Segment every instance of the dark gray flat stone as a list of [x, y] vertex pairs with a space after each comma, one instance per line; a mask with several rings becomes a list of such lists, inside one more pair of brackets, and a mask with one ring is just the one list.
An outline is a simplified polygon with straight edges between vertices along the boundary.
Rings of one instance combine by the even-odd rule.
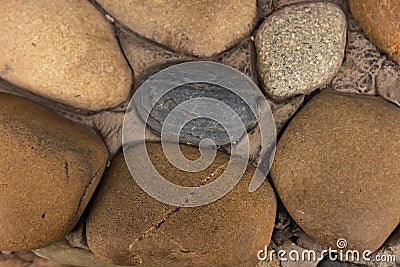
[[265, 100], [261, 92], [249, 77], [228, 66], [210, 62], [191, 62], [173, 66], [158, 73], [146, 81], [135, 94], [133, 104], [142, 120], [151, 128], [165, 137], [171, 137], [175, 142], [179, 137], [179, 142], [198, 145], [204, 139], [212, 139], [217, 146], [235, 143], [249, 130], [256, 126], [260, 117], [259, 108]]
[[[201, 97], [206, 97], [218, 100], [229, 106], [240, 117], [241, 121], [238, 121], [228, 114], [225, 114], [233, 124], [229, 124], [230, 128], [234, 130], [234, 136], [239, 138], [244, 134], [242, 124], [248, 129], [252, 128], [257, 124], [257, 120], [251, 109], [248, 106], [240, 97], [233, 92], [221, 86], [208, 83], [201, 82], [197, 83], [192, 83], [181, 85], [168, 92], [159, 99], [151, 111], [147, 123], [150, 127], [160, 133], [164, 123], [170, 112], [180, 104], [190, 99]], [[218, 145], [230, 143], [230, 137], [222, 125], [215, 120], [208, 118], [196, 118], [187, 123], [182, 129], [180, 133], [180, 138], [182, 142], [186, 142], [194, 144], [199, 144], [202, 139], [211, 138]], [[196, 116], [195, 112], [196, 108], [196, 101], [190, 106], [191, 110], [186, 110], [178, 115], [190, 117]], [[220, 112], [219, 107], [209, 104], [207, 113], [214, 114]], [[171, 122], [174, 126], [179, 124], [180, 118], [172, 117]]]

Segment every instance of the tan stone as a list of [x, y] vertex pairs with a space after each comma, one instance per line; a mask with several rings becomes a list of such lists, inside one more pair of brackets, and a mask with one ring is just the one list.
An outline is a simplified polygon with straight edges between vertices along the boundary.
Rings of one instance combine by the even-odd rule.
[[59, 102], [79, 108], [95, 111], [115, 106], [128, 98], [132, 82], [132, 73], [120, 50], [111, 25], [95, 7], [87, 0], [59, 1], [48, 1], [44, 0], [32, 1], [1, 1], [0, 18], [0, 31], [2, 35], [0, 42], [0, 77], [16, 85], [35, 93]]
[[397, 0], [381, 0], [377, 1], [373, 0], [349, 0], [348, 2], [351, 12], [369, 38], [378, 46], [382, 49], [394, 60], [400, 64], [400, 2]]
[[274, 163], [271, 170], [271, 177], [281, 200], [291, 215], [304, 231], [321, 243], [335, 248], [337, 240], [343, 238], [347, 240], [349, 249], [368, 250], [374, 251], [378, 249], [397, 226], [400, 219], [400, 164], [400, 144], [399, 140], [400, 132], [398, 125], [400, 118], [400, 109], [378, 97], [344, 95], [330, 90], [324, 90], [310, 101], [294, 118], [285, 131], [278, 144]]
[[31, 252], [25, 251], [21, 251], [23, 252], [15, 252], [8, 254], [4, 254], [0, 253], [0, 267], [71, 267], [73, 266], [59, 264], [54, 262], [48, 261], [44, 259], [37, 256]]
[[63, 239], [47, 247], [35, 250], [35, 254], [52, 261], [62, 264], [74, 266], [95, 267], [123, 267], [118, 265], [107, 264], [96, 257], [93, 253], [86, 249], [81, 248], [73, 247], [64, 239]]
[[140, 35], [167, 46], [174, 50], [188, 53], [200, 56], [210, 56], [223, 51], [232, 46], [245, 36], [251, 32], [256, 23], [256, 1], [250, 0], [223, 0], [219, 1], [207, 0], [190, 1], [168, 0], [149, 1], [133, 0], [114, 1], [108, 0], [98, 0], [97, 2], [110, 14], [118, 20]]
[[0, 250], [27, 250], [46, 246], [58, 240], [70, 232], [81, 215], [102, 175], [108, 158], [107, 150], [100, 137], [93, 131], [65, 119], [41, 106], [24, 99], [5, 94], [0, 94], [0, 155]]
[[[254, 169], [250, 166], [234, 189], [222, 198], [210, 204], [198, 207], [174, 207], [155, 200], [139, 188], [128, 171], [124, 158], [121, 154], [112, 163], [95, 198], [88, 217], [86, 229], [88, 244], [93, 253], [102, 259], [111, 263], [124, 265], [169, 266], [257, 266], [257, 252], [269, 244], [274, 224], [276, 209], [276, 201], [270, 185], [266, 182], [253, 193], [248, 193], [248, 185]], [[198, 185], [208, 177], [211, 181], [219, 177], [229, 160], [229, 156], [220, 152], [212, 164], [204, 170], [196, 173], [186, 172], [174, 168], [166, 159], [160, 143], [149, 143], [146, 149], [155, 167], [163, 177], [179, 185], [190, 186]], [[199, 150], [195, 147], [181, 145], [181, 150], [186, 157], [193, 160], [199, 156]], [[144, 144], [131, 148], [131, 156], [138, 159], [144, 157]]]

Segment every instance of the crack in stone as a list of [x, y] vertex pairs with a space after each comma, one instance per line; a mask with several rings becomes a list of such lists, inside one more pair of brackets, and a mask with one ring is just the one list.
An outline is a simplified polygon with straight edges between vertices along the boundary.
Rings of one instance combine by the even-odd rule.
[[[157, 224], [153, 225], [147, 230], [132, 242], [129, 246], [129, 251], [133, 253], [136, 260], [136, 258], [137, 258], [141, 260], [140, 256], [135, 253], [135, 249], [134, 246], [145, 238], [149, 236], [154, 232], [158, 230], [166, 221], [166, 220], [172, 216], [176, 213], [189, 202], [190, 198], [195, 194], [196, 190], [195, 188], [182, 203], [181, 205], [168, 212], [167, 213]], [[200, 188], [199, 187], [204, 185], [217, 173], [222, 169], [223, 169], [230, 163], [228, 162], [219, 166], [209, 175], [203, 180], [200, 183], [196, 188]], [[197, 252], [187, 249], [186, 249], [180, 245], [176, 241], [171, 238], [170, 239], [171, 241], [175, 243], [178, 247], [179, 248], [179, 252], [184, 253], [195, 253]]]
[[229, 162], [227, 162], [219, 166], [206, 178], [201, 182], [200, 186], [202, 186], [206, 184], [216, 173], [222, 169], [226, 168], [229, 164]]
[[65, 161], [65, 166], [64, 167], [66, 176], [68, 179], [69, 180], [70, 179], [69, 172], [69, 165], [68, 161]]
[[135, 244], [142, 240], [146, 237], [150, 236], [150, 234], [154, 231], [158, 229], [165, 223], [166, 219], [167, 219], [175, 213], [178, 212], [181, 207], [182, 206], [179, 206], [175, 208], [167, 213], [157, 224], [153, 225], [147, 230], [132, 242], [129, 246], [129, 250], [132, 251]]

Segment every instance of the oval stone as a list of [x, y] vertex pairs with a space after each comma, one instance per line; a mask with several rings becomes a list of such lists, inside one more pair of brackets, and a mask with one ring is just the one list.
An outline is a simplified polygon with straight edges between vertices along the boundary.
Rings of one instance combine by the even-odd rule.
[[256, 1], [250, 0], [237, 0], [233, 1], [229, 0], [211, 1], [206, 0], [190, 1], [168, 0], [152, 1], [130, 0], [113, 1], [111, 0], [98, 0], [97, 2], [110, 14], [118, 20], [140, 35], [153, 40], [174, 50], [200, 56], [204, 56], [208, 57], [226, 50], [251, 32], [256, 23]]
[[278, 10], [266, 18], [257, 32], [255, 43], [257, 51], [257, 61], [258, 71], [266, 93], [276, 99], [284, 99], [299, 94], [309, 94], [316, 89], [327, 85], [333, 78], [339, 70], [343, 59], [346, 42], [346, 36], [347, 24], [345, 15], [339, 7], [329, 2], [315, 2], [290, 5]]
[[347, 240], [347, 249], [367, 250], [376, 251], [398, 225], [400, 218], [400, 149], [399, 135], [400, 109], [378, 97], [344, 95], [330, 90], [324, 90], [310, 101], [294, 118], [285, 131], [278, 144], [271, 172], [272, 180], [283, 203], [291, 215], [304, 231], [319, 242], [335, 248], [338, 238]]
[[32, 1], [20, 1], [4, 2], [0, 11], [0, 31], [3, 37], [0, 41], [0, 77], [20, 87], [42, 96], [77, 108], [96, 111], [116, 106], [128, 98], [133, 80], [131, 71], [120, 49], [111, 25], [105, 18], [90, 2], [85, 0], [65, 1], [48, 1], [44, 0]]
[[378, 2], [373, 0], [350, 0], [348, 1], [351, 12], [363, 30], [373, 42], [387, 53], [394, 60], [400, 65], [400, 2], [397, 0], [382, 0]]
[[[235, 120], [228, 125], [233, 134], [231, 137], [221, 124], [215, 120], [205, 117], [193, 119], [185, 125], [179, 133], [179, 137], [181, 141], [193, 144], [199, 144], [204, 138], [210, 138], [218, 145], [222, 145], [231, 143], [231, 139], [234, 135], [237, 140], [245, 134], [245, 130], [252, 128], [257, 124], [257, 119], [246, 102], [233, 92], [222, 86], [203, 82], [190, 83], [179, 86], [169, 91], [161, 97], [153, 107], [150, 113], [147, 121], [147, 125], [158, 132], [161, 133], [165, 121], [172, 110], [181, 104], [188, 100], [203, 97], [211, 98], [217, 100], [226, 104], [239, 116], [240, 120]], [[174, 126], [179, 124], [182, 116], [189, 119], [195, 113], [196, 107], [192, 106], [197, 103], [195, 101], [185, 113], [177, 113], [178, 117], [169, 122]], [[210, 104], [208, 114], [212, 114], [219, 111], [216, 106]]]
[[[269, 244], [274, 224], [276, 209], [276, 200], [272, 189], [266, 181], [253, 193], [248, 192], [248, 184], [255, 169], [249, 165], [240, 181], [233, 190], [222, 198], [210, 204], [191, 208], [170, 206], [150, 197], [135, 182], [128, 169], [122, 153], [112, 161], [110, 168], [102, 181], [100, 189], [95, 197], [89, 213], [86, 228], [86, 234], [89, 247], [95, 255], [108, 262], [121, 265], [167, 266], [255, 266], [257, 262], [257, 252]], [[229, 155], [218, 152], [214, 162], [205, 169], [196, 173], [182, 171], [174, 167], [163, 154], [163, 149], [161, 143], [149, 143], [129, 148], [132, 158], [142, 158], [146, 150], [154, 165], [161, 176], [173, 183], [186, 186], [199, 186], [206, 181], [211, 181], [219, 177], [229, 161]], [[181, 144], [181, 152], [190, 160], [197, 159], [200, 155], [198, 148]]]
[[108, 152], [100, 137], [93, 131], [71, 122], [41, 106], [21, 98], [5, 94], [0, 94], [0, 156], [0, 250], [28, 250], [47, 246], [63, 237], [70, 232], [80, 217], [101, 177], [108, 158]]

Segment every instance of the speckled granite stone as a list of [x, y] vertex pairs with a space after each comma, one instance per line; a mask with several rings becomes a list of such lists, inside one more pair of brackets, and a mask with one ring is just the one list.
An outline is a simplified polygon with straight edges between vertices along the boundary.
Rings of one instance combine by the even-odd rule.
[[339, 7], [329, 2], [318, 2], [292, 5], [280, 9], [267, 17], [259, 29], [256, 36], [257, 60], [258, 71], [266, 93], [277, 99], [283, 99], [298, 94], [309, 94], [314, 90], [328, 84], [338, 71], [343, 59], [346, 40], [346, 33], [347, 25], [345, 15]]

